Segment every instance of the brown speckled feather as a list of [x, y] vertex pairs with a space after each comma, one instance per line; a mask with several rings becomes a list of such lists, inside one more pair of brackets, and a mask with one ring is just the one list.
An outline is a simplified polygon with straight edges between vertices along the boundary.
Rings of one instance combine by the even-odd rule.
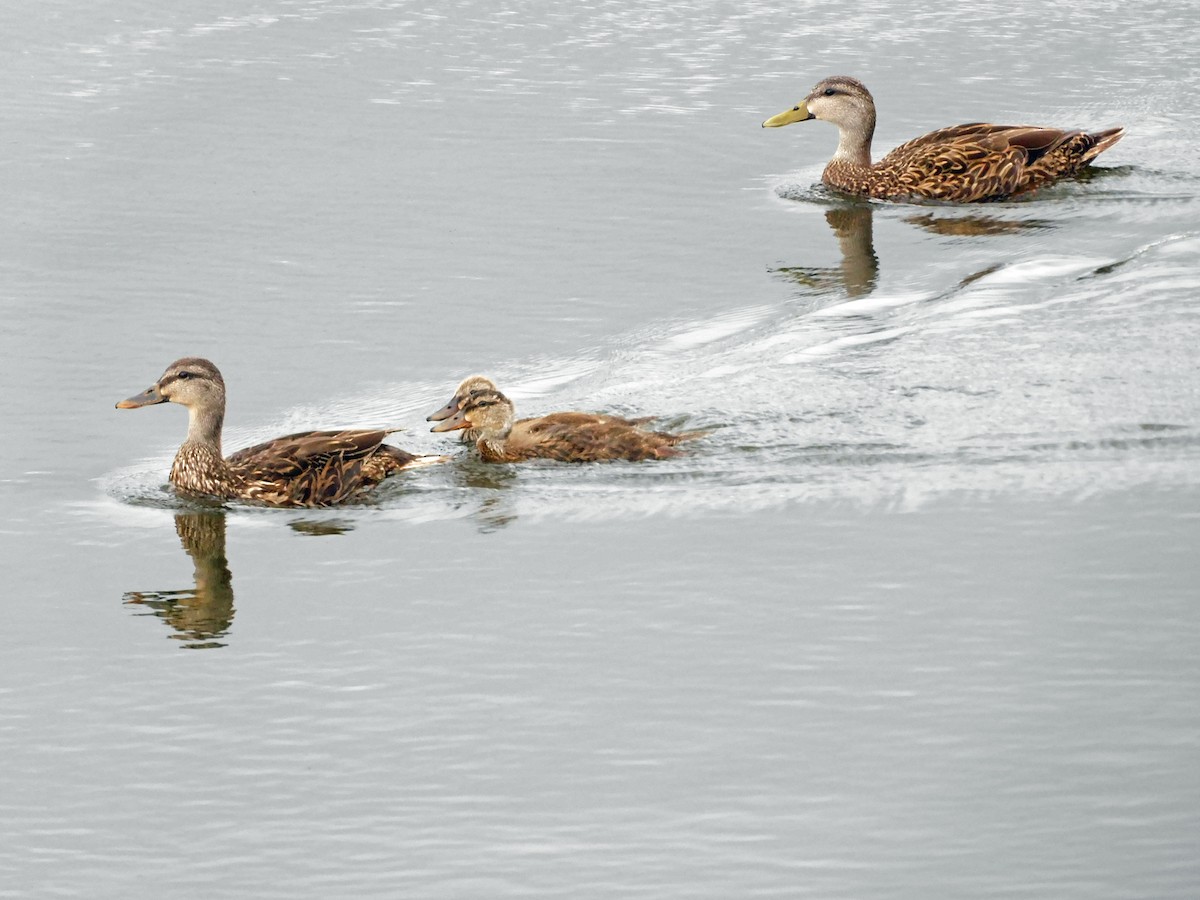
[[414, 455], [382, 443], [388, 430], [346, 430], [342, 431], [311, 431], [284, 436], [236, 452], [228, 458], [229, 467], [241, 484], [240, 495], [247, 499], [274, 505], [299, 506], [327, 506], [343, 502], [365, 492], [413, 461]]
[[929, 199], [960, 202], [978, 202], [1002, 199], [1023, 194], [1078, 172], [1097, 154], [1120, 138], [1121, 129], [1090, 133], [1025, 126], [1001, 126], [979, 122], [938, 130], [901, 145], [869, 168], [831, 160], [822, 177], [829, 186], [847, 193], [879, 199]]
[[675, 434], [644, 430], [616, 417], [606, 420], [574, 413], [557, 413], [534, 419], [523, 420], [525, 427], [519, 430], [515, 427], [501, 450], [481, 440], [479, 446], [481, 458], [490, 462], [510, 462], [538, 458], [544, 458], [567, 462], [598, 461], [620, 459], [632, 461], [671, 458], [681, 452], [674, 446], [684, 440], [699, 437], [699, 433]]
[[[564, 427], [584, 427], [608, 425], [633, 429], [654, 421], [656, 417], [650, 416], [631, 419], [609, 414], [566, 411], [539, 417], [529, 417], [517, 420], [513, 425], [510, 440], [532, 439], [535, 431], [550, 418]], [[478, 429], [469, 429], [464, 432], [464, 439], [473, 443], [478, 441], [480, 434]]]

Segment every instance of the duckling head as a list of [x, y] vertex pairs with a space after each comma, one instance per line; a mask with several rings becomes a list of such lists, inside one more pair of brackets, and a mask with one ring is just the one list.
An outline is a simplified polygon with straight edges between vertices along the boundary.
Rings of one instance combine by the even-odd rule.
[[506, 396], [494, 389], [469, 392], [461, 406], [455, 413], [430, 429], [434, 432], [445, 432], [463, 429], [470, 429], [478, 433], [483, 441], [506, 437], [512, 428], [514, 413], [513, 404]]
[[456, 389], [453, 397], [445, 406], [427, 416], [427, 421], [442, 421], [451, 417], [460, 409], [467, 398], [472, 392], [488, 390], [497, 391], [496, 385], [487, 377], [480, 375], [471, 375], [464, 379]]

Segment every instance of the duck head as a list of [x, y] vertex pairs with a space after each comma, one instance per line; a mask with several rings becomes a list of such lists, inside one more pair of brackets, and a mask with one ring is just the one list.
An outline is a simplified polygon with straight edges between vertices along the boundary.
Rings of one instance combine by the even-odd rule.
[[869, 119], [873, 127], [875, 115], [874, 101], [866, 87], [858, 80], [848, 76], [832, 76], [817, 83], [809, 94], [795, 106], [764, 121], [762, 127], [778, 127], [812, 119], [820, 119], [839, 125], [849, 125]]
[[761, 123], [763, 127], [779, 127], [797, 122], [818, 119], [833, 123], [838, 127], [840, 136], [838, 150], [833, 157], [862, 165], [870, 165], [870, 146], [876, 122], [875, 106], [871, 94], [861, 82], [849, 76], [834, 76], [821, 80], [804, 99], [791, 109], [778, 114]]
[[131, 409], [169, 402], [185, 406], [189, 412], [188, 441], [211, 445], [219, 454], [225, 405], [225, 385], [220, 372], [212, 362], [202, 358], [188, 357], [177, 360], [169, 366], [157, 382], [141, 393], [116, 403], [117, 409]]
[[143, 392], [118, 402], [115, 408], [130, 409], [167, 402], [174, 402], [189, 408], [202, 408], [223, 407], [225, 402], [225, 385], [222, 377], [215, 365], [206, 359], [190, 357], [174, 361], [156, 382]]

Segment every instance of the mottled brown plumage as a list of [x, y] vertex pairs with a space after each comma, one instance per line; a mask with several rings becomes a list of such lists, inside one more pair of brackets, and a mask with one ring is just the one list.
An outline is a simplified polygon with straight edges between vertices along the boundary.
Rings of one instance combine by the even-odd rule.
[[[428, 416], [426, 421], [439, 422], [448, 419], [461, 409], [471, 394], [482, 391], [497, 391], [496, 385], [487, 377], [480, 375], [471, 375], [464, 379], [456, 389], [454, 395], [446, 405]], [[604, 413], [572, 412], [553, 413], [559, 423], [576, 425], [609, 423], [633, 427], [648, 423], [656, 418], [652, 416], [631, 419]], [[514, 421], [512, 428], [518, 439], [534, 424], [543, 421], [546, 417], [531, 417]], [[461, 431], [461, 441], [465, 443], [476, 443], [479, 437], [479, 429], [467, 427]]]
[[171, 364], [156, 383], [144, 392], [117, 404], [117, 408], [134, 408], [166, 402], [180, 403], [189, 409], [189, 431], [172, 464], [170, 480], [181, 492], [223, 499], [241, 499], [273, 506], [298, 507], [329, 506], [357, 499], [386, 478], [407, 467], [441, 461], [444, 457], [417, 456], [382, 442], [397, 429], [322, 431], [310, 431], [284, 436], [237, 451], [226, 459], [221, 452], [221, 436], [225, 407], [225, 386], [221, 374], [209, 360], [185, 357]]
[[821, 176], [825, 185], [847, 194], [880, 200], [935, 200], [961, 202], [995, 201], [1026, 193], [1075, 174], [1122, 137], [1124, 128], [1116, 127], [1092, 133], [1035, 126], [1013, 126], [973, 123], [940, 129], [900, 145], [875, 164], [871, 160], [871, 143], [877, 118], [873, 99], [863, 84], [848, 76], [836, 76], [820, 81], [801, 103], [763, 123], [766, 128], [819, 118], [839, 126], [839, 146]]
[[474, 429], [479, 433], [476, 443], [481, 459], [493, 463], [508, 463], [536, 459], [550, 459], [565, 462], [586, 462], [621, 459], [632, 461], [669, 458], [680, 454], [676, 444], [703, 436], [707, 432], [697, 431], [677, 434], [644, 430], [627, 420], [585, 413], [555, 413], [523, 421], [526, 425], [522, 429], [515, 428], [513, 404], [497, 390], [483, 390], [470, 393], [459, 410], [431, 430], [441, 432], [462, 429]]

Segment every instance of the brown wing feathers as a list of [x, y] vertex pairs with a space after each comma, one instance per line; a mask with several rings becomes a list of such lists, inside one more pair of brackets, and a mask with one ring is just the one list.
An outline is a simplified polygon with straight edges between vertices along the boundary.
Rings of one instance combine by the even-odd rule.
[[1027, 192], [1076, 173], [1123, 134], [1119, 128], [1093, 133], [1028, 126], [1004, 126], [976, 123], [940, 130], [900, 146], [868, 171], [874, 176], [867, 185], [870, 196], [881, 198], [911, 196], [965, 202], [1001, 199]]
[[383, 443], [390, 430], [302, 431], [238, 451], [228, 458], [229, 466], [242, 478], [248, 497], [264, 502], [290, 505], [321, 506], [341, 502], [377, 484], [415, 459], [415, 455]]

